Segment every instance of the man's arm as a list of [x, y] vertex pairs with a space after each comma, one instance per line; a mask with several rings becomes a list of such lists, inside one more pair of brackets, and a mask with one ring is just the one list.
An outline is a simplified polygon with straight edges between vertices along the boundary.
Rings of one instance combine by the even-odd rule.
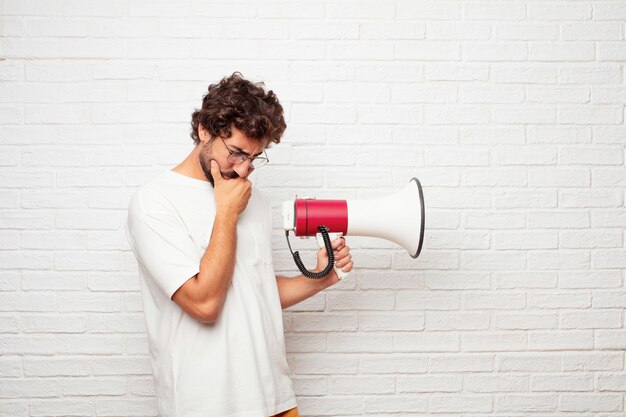
[[251, 194], [251, 184], [246, 178], [239, 178], [227, 180], [222, 178], [217, 162], [211, 161], [211, 170], [215, 183], [216, 216], [214, 222], [210, 241], [201, 260], [198, 274], [188, 280], [173, 294], [172, 298], [187, 314], [200, 321], [210, 323], [216, 321], [223, 305], [232, 280], [235, 262], [237, 238], [236, 229], [238, 217], [246, 207]]
[[[283, 309], [287, 308], [313, 296], [324, 289], [329, 287], [337, 283], [339, 279], [333, 268], [328, 275], [320, 279], [311, 279], [301, 275], [291, 278], [280, 276], [276, 276], [281, 306]], [[343, 272], [349, 272], [353, 266], [351, 258], [350, 249], [345, 243], [345, 238], [340, 238], [332, 241], [335, 257], [335, 266], [340, 268]], [[316, 272], [324, 269], [328, 262], [328, 257], [324, 248], [317, 252], [317, 265]]]

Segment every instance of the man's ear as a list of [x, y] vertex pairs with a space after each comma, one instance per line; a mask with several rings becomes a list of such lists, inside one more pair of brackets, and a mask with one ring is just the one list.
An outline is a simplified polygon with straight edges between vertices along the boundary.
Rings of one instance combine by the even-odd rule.
[[210, 140], [210, 136], [209, 134], [204, 127], [200, 124], [198, 124], [198, 136], [200, 140], [203, 144], [208, 142]]

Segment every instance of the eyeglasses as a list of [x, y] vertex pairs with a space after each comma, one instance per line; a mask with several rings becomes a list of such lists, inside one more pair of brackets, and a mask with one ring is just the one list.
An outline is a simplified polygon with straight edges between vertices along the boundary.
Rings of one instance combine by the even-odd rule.
[[231, 150], [225, 142], [221, 135], [220, 138], [224, 144], [226, 148], [229, 153], [227, 160], [230, 164], [237, 165], [241, 164], [249, 159], [251, 161], [250, 166], [254, 169], [260, 168], [269, 162], [267, 155], [264, 150], [263, 152], [264, 156], [260, 156], [252, 157], [244, 152]]

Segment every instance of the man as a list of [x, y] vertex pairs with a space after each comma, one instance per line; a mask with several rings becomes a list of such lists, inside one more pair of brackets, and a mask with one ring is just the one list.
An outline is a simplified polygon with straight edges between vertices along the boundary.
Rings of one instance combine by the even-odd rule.
[[[292, 278], [275, 276], [272, 263], [270, 206], [259, 190], [253, 187], [247, 176], [268, 161], [265, 150], [271, 143], [279, 143], [286, 126], [281, 105], [272, 91], [266, 92], [261, 84], [254, 84], [235, 73], [208, 88], [201, 107], [192, 114], [192, 137], [196, 145], [187, 158], [140, 189], [130, 201], [127, 230], [128, 239], [139, 265], [142, 296], [160, 417], [239, 417], [298, 416], [285, 353], [281, 310], [310, 297], [339, 281], [334, 270], [318, 281], [300, 276]], [[351, 256], [343, 238], [333, 241], [336, 266], [347, 272], [352, 269]], [[317, 253], [317, 271], [328, 265], [325, 250]]]

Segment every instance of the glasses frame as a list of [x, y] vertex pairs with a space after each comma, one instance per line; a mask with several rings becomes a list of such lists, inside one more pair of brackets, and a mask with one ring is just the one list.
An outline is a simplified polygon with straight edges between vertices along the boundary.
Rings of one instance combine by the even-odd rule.
[[[257, 169], [269, 163], [269, 159], [264, 148], [263, 153], [264, 156], [259, 155], [254, 157], [250, 156], [243, 152], [231, 150], [224, 140], [221, 136], [219, 136], [229, 154], [228, 159], [227, 157], [228, 162], [234, 165], [239, 165], [245, 162], [246, 159], [250, 161], [250, 165], [253, 169]], [[241, 155], [236, 158], [240, 160], [234, 162], [232, 159], [234, 155]], [[257, 163], [261, 162], [261, 165], [256, 165], [255, 162]]]

